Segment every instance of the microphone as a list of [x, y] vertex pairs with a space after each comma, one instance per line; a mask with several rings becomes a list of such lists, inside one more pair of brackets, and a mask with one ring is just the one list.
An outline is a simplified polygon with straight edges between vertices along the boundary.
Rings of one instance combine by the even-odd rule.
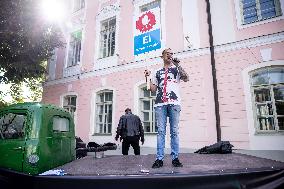
[[176, 63], [179, 63], [181, 61], [177, 58], [171, 58], [172, 61]]

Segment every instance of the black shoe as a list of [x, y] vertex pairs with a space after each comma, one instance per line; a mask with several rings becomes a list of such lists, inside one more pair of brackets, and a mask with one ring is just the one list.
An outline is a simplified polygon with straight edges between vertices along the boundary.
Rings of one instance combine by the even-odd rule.
[[183, 167], [183, 165], [179, 160], [178, 158], [174, 158], [176, 159], [172, 160], [172, 165], [175, 167]]
[[157, 159], [152, 166], [152, 168], [159, 168], [163, 166], [163, 162], [164, 161], [160, 160]]

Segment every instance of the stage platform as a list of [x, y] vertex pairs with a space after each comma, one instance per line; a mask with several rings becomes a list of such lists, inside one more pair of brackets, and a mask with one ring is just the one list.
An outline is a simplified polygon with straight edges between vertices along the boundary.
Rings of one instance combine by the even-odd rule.
[[[226, 154], [208, 154], [180, 153], [180, 160], [184, 166], [179, 168], [172, 167], [170, 155], [166, 155], [163, 168], [153, 169], [151, 167], [155, 159], [155, 155], [153, 154], [136, 156], [132, 155], [125, 156], [119, 155], [108, 155], [102, 158], [95, 158], [95, 156], [87, 156], [56, 168], [64, 170], [65, 176], [53, 176], [49, 175], [43, 176], [36, 176], [18, 175], [14, 180], [18, 179], [24, 184], [28, 184], [30, 188], [36, 188], [40, 189], [49, 188], [81, 188], [85, 189], [90, 188], [106, 188], [104, 189], [117, 188], [129, 189], [131, 188], [140, 189], [161, 188], [165, 189], [204, 188], [214, 188], [218, 189], [225, 188], [265, 188], [269, 189], [278, 188], [276, 189], [284, 188], [284, 162], [277, 161], [238, 153]], [[9, 180], [13, 182], [13, 178]]]

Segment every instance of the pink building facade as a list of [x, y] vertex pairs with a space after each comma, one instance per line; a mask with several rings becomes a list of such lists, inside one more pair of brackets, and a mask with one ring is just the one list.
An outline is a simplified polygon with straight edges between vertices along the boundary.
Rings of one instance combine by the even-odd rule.
[[[155, 117], [153, 111], [154, 95], [147, 91], [144, 74], [145, 68], [153, 70], [163, 65], [160, 55], [163, 49], [169, 47], [174, 51], [174, 56], [180, 59], [182, 67], [188, 72], [191, 81], [181, 84], [182, 107], [179, 132], [181, 148], [199, 148], [216, 142], [219, 134], [220, 140], [228, 140], [238, 149], [267, 150], [284, 150], [284, 14], [284, 0], [269, 0], [265, 1], [253, 0], [111, 0], [73, 0], [69, 18], [64, 27], [64, 34], [67, 47], [56, 50], [55, 54], [49, 62], [49, 76], [44, 85], [43, 102], [57, 105], [66, 108], [74, 115], [76, 135], [81, 137], [86, 142], [93, 141], [98, 143], [113, 142], [119, 118], [127, 107], [131, 108], [134, 113], [140, 116], [145, 130], [145, 147], [156, 147], [156, 136]], [[137, 34], [136, 21], [150, 11], [155, 12], [156, 20], [154, 27], [159, 29], [159, 47], [146, 53], [135, 54], [136, 47], [142, 45], [134, 41]], [[211, 70], [216, 67], [216, 86], [213, 85], [214, 77]], [[170, 147], [170, 135], [167, 130], [166, 147]], [[145, 25], [149, 22], [149, 18], [141, 22]], [[145, 43], [152, 41], [145, 38]], [[212, 29], [210, 34], [210, 25]]]

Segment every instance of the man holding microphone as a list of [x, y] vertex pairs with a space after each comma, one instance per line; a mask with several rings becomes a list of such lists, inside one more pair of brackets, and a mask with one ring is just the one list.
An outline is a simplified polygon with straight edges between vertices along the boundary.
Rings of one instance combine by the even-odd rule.
[[175, 167], [183, 167], [182, 163], [178, 160], [179, 150], [179, 138], [178, 134], [179, 122], [179, 118], [181, 109], [180, 104], [181, 101], [180, 96], [180, 89], [179, 84], [181, 80], [185, 82], [189, 81], [189, 76], [185, 71], [180, 65], [180, 61], [177, 59], [172, 57], [173, 53], [171, 49], [167, 48], [168, 49], [163, 50], [162, 55], [163, 63], [164, 61], [163, 67], [157, 70], [151, 74], [150, 70], [145, 70], [145, 78], [151, 75], [150, 80], [150, 90], [153, 92], [157, 92], [155, 104], [154, 106], [157, 125], [158, 129], [157, 138], [157, 156], [152, 168], [159, 168], [163, 166], [164, 153], [165, 143], [166, 127], [167, 123], [167, 117], [169, 117], [171, 140], [171, 149], [172, 165]]

